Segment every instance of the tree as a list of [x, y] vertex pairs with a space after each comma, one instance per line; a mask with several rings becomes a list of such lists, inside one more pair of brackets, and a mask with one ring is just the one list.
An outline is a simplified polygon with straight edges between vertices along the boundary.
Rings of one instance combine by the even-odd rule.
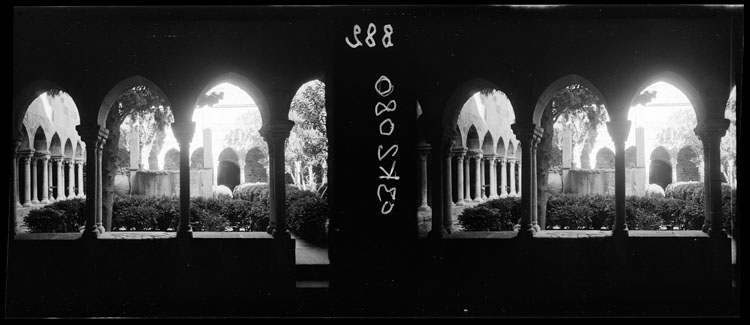
[[319, 169], [321, 182], [325, 184], [327, 177], [327, 165], [328, 145], [326, 129], [325, 88], [323, 83], [318, 80], [305, 84], [292, 101], [289, 117], [295, 124], [287, 143], [285, 171], [291, 175], [295, 184], [300, 188], [314, 191], [317, 187], [316, 176], [314, 170]]

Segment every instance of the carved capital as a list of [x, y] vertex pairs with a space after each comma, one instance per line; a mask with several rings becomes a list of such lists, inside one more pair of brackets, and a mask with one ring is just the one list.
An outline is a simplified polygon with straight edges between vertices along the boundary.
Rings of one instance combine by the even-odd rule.
[[76, 126], [76, 131], [77, 129], [79, 135], [88, 148], [96, 148], [103, 145], [107, 138], [109, 133], [107, 129], [95, 124], [96, 125], [80, 125]]
[[268, 123], [264, 124], [259, 131], [262, 137], [270, 144], [283, 144], [285, 140], [289, 137], [291, 129], [294, 125], [294, 122], [287, 120], [273, 120]]
[[464, 157], [465, 157], [468, 150], [465, 148], [455, 148], [451, 151], [453, 151], [453, 155], [456, 156], [459, 162], [463, 161]]
[[417, 150], [420, 156], [420, 159], [424, 161], [425, 160], [426, 160], [431, 150], [431, 146], [429, 145], [421, 145], [417, 147]]
[[707, 120], [697, 126], [694, 130], [695, 134], [704, 142], [710, 142], [718, 140], [725, 136], [730, 123], [729, 119], [713, 119], [711, 120]]
[[622, 121], [615, 121], [607, 122], [607, 128], [610, 136], [615, 144], [622, 143], [624, 144], [627, 140], [628, 136], [630, 132], [631, 122], [630, 120], [624, 120]]
[[523, 144], [529, 145], [534, 149], [538, 143], [541, 139], [544, 130], [533, 123], [516, 123], [511, 125], [511, 128], [519, 141]]
[[195, 130], [195, 122], [190, 121], [188, 122], [172, 123], [170, 127], [177, 141], [178, 141], [181, 147], [184, 143], [189, 144], [192, 140]]

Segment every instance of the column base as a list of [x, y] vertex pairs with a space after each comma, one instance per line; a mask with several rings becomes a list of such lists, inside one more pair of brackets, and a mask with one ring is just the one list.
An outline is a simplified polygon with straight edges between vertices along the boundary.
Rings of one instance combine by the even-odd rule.
[[22, 208], [23, 206], [21, 203], [17, 202], [16, 205], [17, 208]]
[[500, 197], [496, 195], [492, 195], [488, 198], [491, 200], [494, 200], [499, 198]]
[[535, 228], [531, 225], [528, 225], [525, 227], [517, 223], [514, 227], [514, 231], [518, 232], [517, 238], [529, 238], [534, 237], [535, 232], [536, 232]]
[[189, 238], [193, 238], [193, 233], [191, 229], [184, 231], [178, 231], [176, 234], [176, 238], [180, 239]]
[[32, 206], [34, 204], [38, 204], [41, 202], [35, 199], [31, 201]]
[[31, 206], [31, 202], [24, 202], [22, 206], [25, 207], [29, 207]]
[[44, 198], [41, 202], [40, 200], [40, 204], [49, 204], [50, 202], [49, 200], [45, 199]]
[[612, 236], [615, 237], [627, 237], [629, 236], [627, 226], [626, 228], [620, 229], [613, 229], [612, 232]]
[[476, 203], [480, 203], [484, 201], [480, 198], [476, 198], [472, 201]]
[[463, 200], [458, 200], [455, 204], [455, 206], [464, 206], [465, 204]]
[[71, 194], [72, 195], [67, 196], [67, 199], [71, 199], [78, 198], [76, 196]]
[[106, 232], [106, 229], [102, 226], [104, 225], [97, 225], [96, 229], [99, 234], [102, 234]]
[[431, 211], [431, 209], [428, 205], [424, 204], [425, 205], [422, 205], [417, 208], [419, 212], [420, 211], [429, 212]]
[[473, 202], [472, 200], [473, 199], [468, 198], [464, 199], [465, 206], [466, 205], [467, 205]]
[[505, 193], [502, 194], [498, 197], [502, 198], [506, 198], [509, 196]]
[[291, 239], [291, 234], [287, 231], [280, 232], [276, 230], [275, 230], [270, 233], [273, 237], [274, 239], [278, 239], [283, 240]]
[[537, 224], [536, 224], [532, 226], [532, 229], [535, 231], [533, 232], [538, 232], [542, 231], [541, 227]]
[[95, 230], [90, 230], [82, 232], [81, 238], [84, 239], [96, 239], [99, 237], [100, 233], [97, 230], [93, 229]]

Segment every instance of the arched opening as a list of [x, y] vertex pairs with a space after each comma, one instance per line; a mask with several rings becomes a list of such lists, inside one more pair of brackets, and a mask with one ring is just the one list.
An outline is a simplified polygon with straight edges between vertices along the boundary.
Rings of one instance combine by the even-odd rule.
[[220, 153], [218, 158], [219, 162], [218, 167], [217, 184], [227, 186], [230, 190], [234, 190], [234, 187], [240, 184], [240, 171], [238, 155], [232, 148], [225, 148]]
[[63, 199], [62, 194], [63, 185], [60, 178], [62, 175], [62, 169], [63, 147], [61, 143], [60, 137], [56, 132], [52, 138], [50, 145], [50, 154], [51, 158], [50, 163], [48, 166], [50, 179], [49, 183], [50, 187], [50, 199], [59, 200]]
[[164, 156], [163, 160], [164, 162], [162, 170], [169, 171], [179, 171], [180, 152], [177, 148], [172, 148], [167, 151]]
[[269, 163], [261, 148], [257, 147], [252, 147], [247, 151], [245, 158], [245, 181], [249, 183], [268, 183], [268, 171], [265, 166]]
[[615, 153], [610, 149], [606, 147], [602, 147], [604, 148], [599, 149], [596, 155], [596, 162], [595, 169], [615, 169], [614, 161], [615, 157]]
[[481, 163], [482, 171], [481, 170], [482, 182], [482, 189], [484, 198], [490, 198], [490, 193], [491, 175], [493, 174], [490, 169], [491, 166], [490, 159], [494, 157], [495, 148], [496, 148], [491, 135], [489, 131], [485, 135], [482, 144], [482, 149], [483, 159]]
[[63, 157], [64, 155], [63, 171], [64, 191], [64, 195], [69, 198], [73, 197], [74, 188], [72, 185], [74, 180], [74, 176], [72, 174], [74, 168], [72, 163], [74, 158], [74, 152], [71, 140], [69, 139], [65, 142]]
[[[452, 148], [451, 167], [451, 174], [452, 200], [458, 205], [464, 205], [464, 198], [458, 194], [463, 194], [463, 184], [462, 184], [464, 177], [458, 173], [464, 173], [463, 168], [463, 155], [465, 155], [465, 151], [463, 145], [463, 137], [460, 129], [456, 126], [455, 131], [454, 143]], [[461, 159], [458, 158], [462, 155]], [[462, 165], [459, 167], [459, 163]]]
[[479, 180], [477, 175], [479, 174], [477, 170], [479, 164], [475, 163], [477, 154], [481, 153], [479, 137], [478, 133], [475, 126], [471, 125], [469, 129], [467, 134], [467, 138], [466, 142], [469, 156], [466, 158], [470, 159], [469, 166], [469, 196], [472, 200], [476, 201], [481, 197], [481, 193], [477, 192], [477, 186], [474, 186]]
[[285, 174], [297, 188], [314, 192], [319, 190], [324, 191], [327, 184], [327, 172], [328, 142], [326, 125], [327, 115], [325, 99], [325, 84], [319, 80], [312, 80], [301, 85], [292, 99], [288, 117], [294, 124], [290, 133], [285, 150]]
[[506, 181], [508, 193], [511, 196], [515, 196], [516, 194], [515, 190], [517, 189], [516, 184], [517, 177], [516, 166], [516, 147], [511, 139], [508, 144], [508, 148], [506, 158]]
[[505, 162], [506, 156], [504, 139], [501, 136], [498, 140], [496, 152], [497, 161], [496, 168], [496, 173], [497, 177], [496, 181], [497, 187], [497, 192], [499, 196], [503, 197], [507, 196], [508, 192], [507, 179], [504, 173], [506, 171], [506, 167]]
[[659, 146], [653, 150], [650, 156], [649, 179], [649, 184], [658, 184], [662, 189], [666, 189], [667, 185], [672, 184], [672, 166], [669, 153], [665, 147]]
[[32, 187], [32, 198], [32, 203], [47, 203], [48, 201], [47, 197], [48, 186], [44, 185], [47, 183], [44, 178], [46, 174], [46, 164], [40, 163], [42, 159], [48, 159], [48, 145], [46, 135], [41, 125], [36, 130], [33, 140], [33, 145], [35, 152], [35, 160], [32, 161], [32, 174], [36, 172], [36, 180], [31, 180], [35, 182]]
[[688, 182], [695, 181], [700, 182], [701, 180], [700, 170], [697, 164], [697, 155], [694, 150], [690, 147], [686, 146], [679, 150], [677, 157], [676, 172], [677, 182]]

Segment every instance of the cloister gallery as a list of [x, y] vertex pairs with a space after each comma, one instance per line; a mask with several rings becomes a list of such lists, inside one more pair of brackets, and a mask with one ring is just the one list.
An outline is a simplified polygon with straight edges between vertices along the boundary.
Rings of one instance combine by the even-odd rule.
[[[9, 175], [9, 240], [6, 289], [7, 314], [14, 317], [69, 316], [619, 316], [739, 315], [741, 218], [730, 235], [722, 228], [720, 143], [731, 123], [724, 114], [732, 89], [736, 89], [736, 135], [740, 144], [744, 7], [609, 6], [299, 7], [163, 8], [14, 8], [12, 136]], [[270, 225], [267, 232], [193, 232], [190, 227], [191, 155], [196, 149], [196, 103], [209, 90], [222, 83], [233, 84], [251, 97], [259, 113], [259, 131], [267, 151]], [[162, 166], [178, 163], [179, 223], [175, 230], [155, 236], [121, 236], [102, 227], [102, 164], [108, 114], [119, 95], [137, 86], [146, 86], [164, 99], [175, 120], [169, 126], [178, 146], [178, 158], [160, 158]], [[593, 169], [605, 169], [612, 181], [600, 189], [615, 197], [615, 222], [606, 230], [551, 230], [538, 226], [537, 145], [544, 136], [541, 119], [555, 93], [570, 85], [581, 85], [595, 94], [607, 115], [603, 125], [612, 145], [589, 149]], [[285, 144], [294, 125], [289, 107], [300, 86], [312, 80], [324, 81], [328, 155], [328, 286], [322, 289], [299, 288], [294, 241], [287, 230]], [[664, 181], [647, 176], [645, 159], [675, 161], [655, 146], [640, 144], [646, 136], [632, 114], [638, 95], [660, 81], [682, 91], [695, 115], [692, 127], [702, 149], [700, 162], [684, 173], [672, 171]], [[626, 226], [625, 195], [641, 193], [649, 183], [671, 182], [685, 178], [704, 182], [704, 230], [660, 231], [629, 230]], [[74, 233], [17, 233], [17, 207], [74, 197], [86, 197], [86, 227]], [[454, 208], [506, 196], [520, 197], [521, 215], [516, 231], [455, 232]], [[563, 148], [561, 173], [570, 173], [586, 159]], [[49, 97], [44, 94], [55, 89], [64, 95]], [[221, 182], [212, 176], [205, 179], [213, 185]], [[737, 185], [742, 171], [735, 168]]]

